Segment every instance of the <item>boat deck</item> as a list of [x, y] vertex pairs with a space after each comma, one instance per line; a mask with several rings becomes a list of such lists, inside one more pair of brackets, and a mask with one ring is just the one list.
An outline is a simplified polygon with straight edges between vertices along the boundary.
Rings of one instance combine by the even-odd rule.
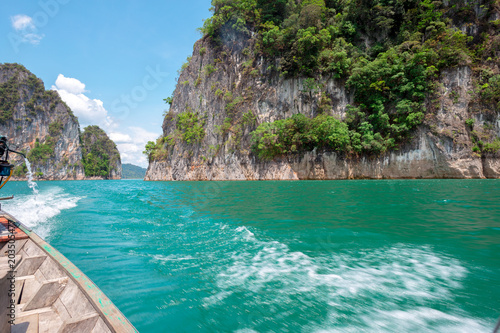
[[[47, 333], [70, 333], [88, 332], [97, 333], [120, 332], [137, 332], [126, 318], [102, 292], [98, 287], [66, 258], [37, 235], [9, 215], [0, 210], [0, 332]], [[15, 315], [14, 325], [9, 324], [9, 316], [13, 311]], [[9, 242], [10, 237], [15, 239]]]

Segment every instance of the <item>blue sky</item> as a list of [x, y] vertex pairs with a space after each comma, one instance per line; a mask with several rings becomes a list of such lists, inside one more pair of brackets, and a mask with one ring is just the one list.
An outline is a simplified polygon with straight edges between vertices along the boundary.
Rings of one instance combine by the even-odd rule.
[[115, 140], [122, 156], [122, 162], [148, 166], [142, 151], [147, 140], [155, 140], [161, 133], [162, 115], [167, 106], [162, 99], [171, 95], [175, 88], [178, 69], [192, 53], [194, 42], [202, 36], [197, 30], [210, 15], [210, 0], [174, 1], [62, 0], [17, 1], [0, 0], [0, 63], [19, 63], [43, 80], [47, 89], [56, 89], [79, 118], [82, 127], [91, 124], [99, 125]]

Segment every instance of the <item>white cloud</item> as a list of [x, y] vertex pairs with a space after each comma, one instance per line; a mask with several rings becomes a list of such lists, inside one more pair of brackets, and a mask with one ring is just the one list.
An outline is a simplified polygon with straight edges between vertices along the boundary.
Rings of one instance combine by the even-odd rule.
[[118, 124], [110, 117], [101, 100], [88, 98], [85, 84], [75, 78], [70, 78], [63, 75], [59, 74], [52, 89], [58, 92], [62, 99], [72, 110], [79, 119], [80, 124], [82, 128], [88, 125], [97, 125], [107, 132], [110, 139], [115, 142], [120, 153], [122, 163], [129, 163], [145, 167], [149, 165], [146, 157], [143, 153], [145, 146], [148, 141], [155, 141], [159, 137], [159, 133], [150, 132], [140, 127], [131, 126], [126, 129], [126, 134], [117, 130]]
[[116, 143], [127, 143], [132, 141], [132, 139], [128, 134], [124, 134], [117, 132], [110, 132], [109, 135], [110, 139], [114, 141]]
[[85, 95], [85, 84], [75, 78], [66, 77], [60, 73], [53, 87], [52, 85], [52, 89], [58, 92], [61, 98], [72, 110], [79, 119], [80, 124], [83, 128], [87, 125], [97, 125], [106, 130], [116, 127], [116, 125], [104, 107], [102, 101], [97, 99], [92, 99]]
[[145, 146], [148, 141], [155, 141], [159, 137], [159, 133], [153, 133], [139, 127], [128, 127], [128, 134], [113, 132], [109, 134], [110, 138], [115, 142], [120, 153], [122, 163], [129, 163], [144, 167], [148, 167], [148, 162], [146, 157], [143, 153]]
[[32, 18], [26, 15], [20, 14], [21, 15], [16, 15], [12, 17], [11, 18], [12, 25], [14, 29], [20, 31], [18, 30], [34, 29], [36, 28], [33, 22]]
[[39, 44], [41, 40], [44, 36], [43, 34], [39, 34], [37, 28], [34, 23], [32, 17], [22, 14], [11, 17], [12, 26], [18, 34], [20, 38], [19, 37], [20, 42], [26, 42], [35, 45]]
[[70, 93], [75, 94], [81, 94], [86, 91], [85, 90], [85, 84], [79, 81], [78, 79], [65, 77], [64, 75], [60, 74], [59, 74], [57, 79], [55, 83], [58, 88], [59, 89], [64, 90]]

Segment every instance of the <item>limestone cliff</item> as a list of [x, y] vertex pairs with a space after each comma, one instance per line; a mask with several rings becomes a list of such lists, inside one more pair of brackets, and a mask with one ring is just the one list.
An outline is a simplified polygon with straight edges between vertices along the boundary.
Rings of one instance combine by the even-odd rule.
[[86, 126], [81, 136], [82, 138], [82, 150], [83, 162], [86, 176], [95, 179], [121, 179], [122, 168], [120, 155], [115, 143], [111, 140], [109, 138], [105, 132], [97, 126]]
[[[15, 64], [0, 64], [0, 133], [9, 138], [9, 146], [13, 149], [25, 152], [31, 162], [33, 171], [38, 179], [56, 180], [81, 179], [85, 177], [82, 161], [82, 154], [80, 144], [79, 124], [77, 119], [55, 91], [46, 91], [43, 82], [21, 65]], [[24, 179], [26, 170], [23, 158], [14, 154], [9, 155], [17, 166], [13, 178]]]
[[[500, 77], [498, 37], [494, 32], [490, 40], [483, 43], [490, 48], [492, 56], [479, 63], [468, 60], [459, 61], [447, 67], [442, 65], [433, 78], [433, 91], [425, 97], [425, 116], [404, 140], [400, 140], [392, 149], [378, 153], [355, 153], [321, 147], [306, 151], [291, 152], [268, 159], [259, 158], [252, 149], [252, 132], [261, 124], [287, 118], [300, 113], [312, 118], [325, 113], [345, 122], [347, 115], [347, 105], [356, 105], [355, 90], [346, 88], [346, 78], [326, 74], [316, 75], [285, 75], [275, 68], [282, 68], [287, 59], [266, 56], [258, 44], [263, 43], [262, 32], [250, 25], [243, 29], [235, 29], [239, 21], [224, 24], [219, 30], [219, 39], [217, 43], [210, 37], [205, 36], [194, 45], [193, 55], [182, 69], [169, 111], [165, 117], [162, 136], [155, 145], [146, 146], [150, 161], [145, 180], [260, 180], [283, 179], [430, 178], [500, 178], [500, 156], [497, 147], [500, 135], [500, 113], [497, 95], [481, 98], [487, 86], [481, 80], [482, 71], [487, 71], [491, 77]], [[490, 6], [486, 14], [483, 6], [470, 6], [469, 10], [474, 19], [472, 23], [448, 19], [450, 26], [449, 31], [461, 30], [464, 38], [470, 37], [470, 41], [491, 30], [487, 23], [500, 20], [499, 8], [498, 4]], [[361, 39], [365, 45], [376, 45], [366, 33]], [[452, 4], [444, 3], [451, 8]]]

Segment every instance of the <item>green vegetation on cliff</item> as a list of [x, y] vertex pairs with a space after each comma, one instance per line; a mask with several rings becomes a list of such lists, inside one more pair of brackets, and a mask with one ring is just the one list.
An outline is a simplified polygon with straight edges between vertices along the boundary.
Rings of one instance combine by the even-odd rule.
[[105, 132], [96, 125], [84, 127], [84, 131], [81, 135], [82, 153], [84, 170], [87, 177], [98, 177], [111, 178], [113, 170], [116, 173], [121, 174], [120, 161], [120, 156], [115, 143], [111, 141]]
[[13, 113], [15, 107], [19, 101], [20, 96], [19, 95], [17, 81], [17, 76], [12, 76], [9, 80], [2, 84], [0, 84], [0, 123], [4, 123], [12, 118]]
[[46, 90], [42, 81], [20, 64], [12, 63], [2, 64], [2, 71], [11, 74], [9, 79], [0, 84], [0, 124], [4, 124], [12, 119], [16, 106], [23, 104], [31, 117], [34, 117], [41, 113], [49, 111], [53, 111], [58, 103], [64, 104], [70, 116], [76, 121], [76, 118], [70, 109], [60, 98], [57, 92], [52, 90]]
[[55, 157], [55, 141], [51, 136], [47, 136], [44, 143], [40, 143], [38, 138], [36, 140], [35, 145], [33, 149], [28, 153], [27, 157], [29, 161], [35, 165], [42, 165]]
[[[265, 158], [317, 148], [334, 150], [347, 154], [379, 154], [398, 147], [433, 111], [432, 101], [440, 73], [447, 68], [467, 65], [473, 69], [477, 89], [471, 93], [476, 95], [478, 104], [497, 111], [500, 107], [500, 60], [498, 52], [500, 48], [499, 20], [493, 20], [500, 7], [500, 0], [466, 2], [454, 0], [444, 2], [425, 0], [306, 0], [299, 3], [293, 0], [212, 0], [213, 16], [206, 21], [201, 29], [206, 39], [211, 40], [216, 50], [227, 42], [227, 36], [232, 33], [252, 41], [251, 56], [255, 59], [261, 56], [267, 60], [268, 70], [279, 73], [283, 77], [305, 77], [304, 89], [317, 99], [317, 117], [313, 120], [300, 115], [288, 119], [262, 124], [252, 133], [252, 149], [258, 156]], [[352, 94], [354, 103], [347, 108], [345, 117], [342, 121], [324, 113], [331, 107], [331, 99], [322, 93], [328, 79], [340, 79]]]
[[[165, 157], [167, 154], [167, 146], [173, 147], [177, 141], [184, 142], [189, 145], [200, 143], [205, 136], [205, 132], [204, 128], [205, 120], [201, 118], [197, 112], [186, 111], [174, 116], [170, 113], [166, 114], [167, 119], [174, 120], [176, 123], [176, 128], [173, 134], [166, 137], [160, 137], [156, 142], [150, 141], [146, 144], [143, 154], [147, 155], [149, 160]], [[166, 103], [171, 104], [171, 97], [169, 102], [166, 98]]]

